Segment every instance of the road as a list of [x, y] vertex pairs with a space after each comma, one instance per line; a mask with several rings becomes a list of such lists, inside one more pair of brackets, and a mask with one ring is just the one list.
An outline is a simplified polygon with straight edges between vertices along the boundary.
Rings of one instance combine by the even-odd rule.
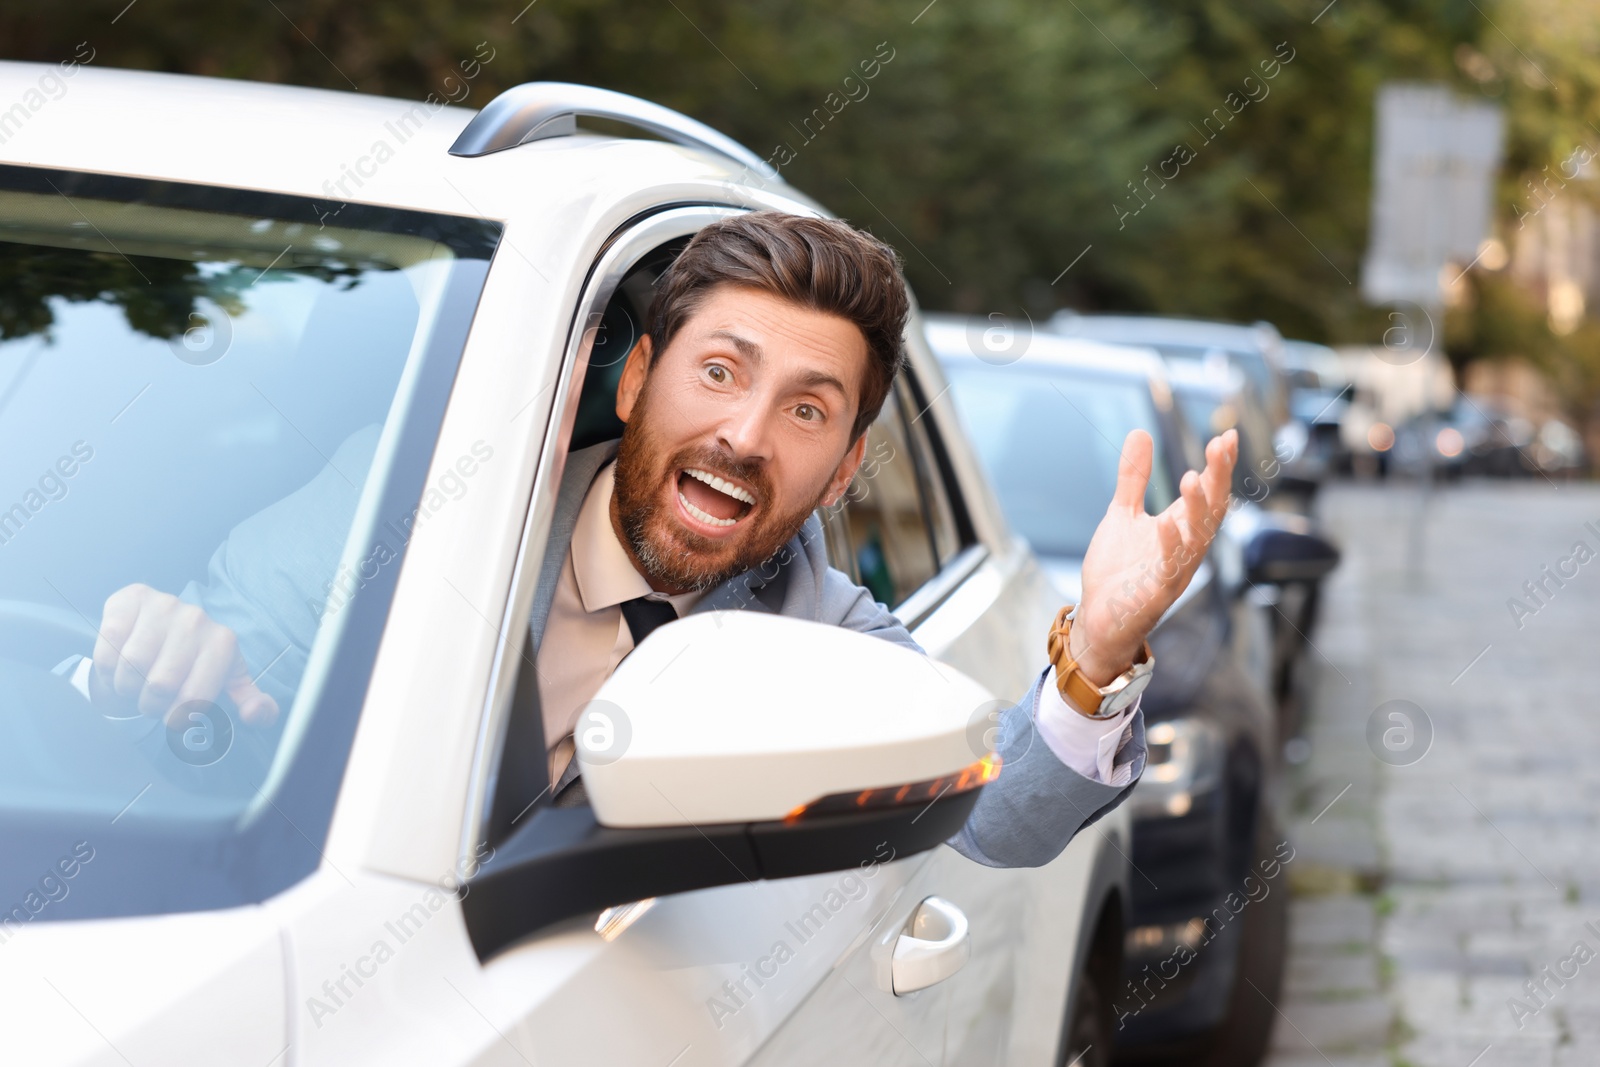
[[1600, 487], [1537, 481], [1442, 488], [1423, 509], [1415, 486], [1335, 485], [1318, 504], [1323, 520], [1346, 551], [1313, 636], [1315, 675], [1309, 714], [1310, 757], [1293, 774], [1291, 952], [1269, 1067], [1541, 1067], [1600, 1064], [1600, 698]]

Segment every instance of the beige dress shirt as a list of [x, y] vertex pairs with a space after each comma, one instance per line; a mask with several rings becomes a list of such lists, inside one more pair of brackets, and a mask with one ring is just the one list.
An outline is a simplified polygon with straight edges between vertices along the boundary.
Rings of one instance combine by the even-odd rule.
[[640, 596], [670, 602], [681, 618], [701, 595], [695, 592], [671, 596], [653, 591], [619, 541], [610, 518], [615, 462], [602, 468], [585, 498], [575, 525], [567, 560], [560, 573], [536, 661], [545, 737], [549, 750], [551, 782], [557, 783], [575, 751], [572, 736], [581, 711], [635, 644], [619, 605]]

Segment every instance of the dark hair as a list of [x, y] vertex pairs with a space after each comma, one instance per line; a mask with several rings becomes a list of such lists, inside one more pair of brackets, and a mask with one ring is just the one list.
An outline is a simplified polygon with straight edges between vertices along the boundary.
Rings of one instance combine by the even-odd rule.
[[881, 240], [842, 221], [766, 211], [727, 217], [700, 230], [658, 280], [648, 318], [654, 353], [661, 353], [715, 285], [730, 283], [762, 290], [813, 310], [845, 317], [861, 331], [869, 352], [851, 440], [859, 436], [877, 416], [904, 361], [903, 334], [910, 307], [897, 253]]

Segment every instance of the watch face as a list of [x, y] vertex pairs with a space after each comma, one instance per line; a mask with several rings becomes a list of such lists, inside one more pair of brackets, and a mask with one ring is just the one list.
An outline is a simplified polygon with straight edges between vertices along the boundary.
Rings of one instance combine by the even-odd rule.
[[1153, 674], [1141, 671], [1129, 679], [1114, 693], [1106, 697], [1101, 706], [1100, 714], [1107, 716], [1118, 714], [1131, 706], [1148, 685]]

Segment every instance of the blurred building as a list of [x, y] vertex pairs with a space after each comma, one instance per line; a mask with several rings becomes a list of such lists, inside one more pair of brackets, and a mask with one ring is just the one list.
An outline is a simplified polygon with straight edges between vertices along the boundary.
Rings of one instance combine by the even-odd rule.
[[1593, 205], [1600, 196], [1600, 183], [1596, 179], [1600, 164], [1594, 152], [1581, 145], [1570, 157], [1525, 182], [1523, 203], [1513, 211], [1519, 223], [1511, 231], [1510, 269], [1513, 280], [1540, 296], [1547, 310], [1551, 330], [1560, 336], [1573, 332], [1588, 311], [1600, 306], [1600, 215]]

